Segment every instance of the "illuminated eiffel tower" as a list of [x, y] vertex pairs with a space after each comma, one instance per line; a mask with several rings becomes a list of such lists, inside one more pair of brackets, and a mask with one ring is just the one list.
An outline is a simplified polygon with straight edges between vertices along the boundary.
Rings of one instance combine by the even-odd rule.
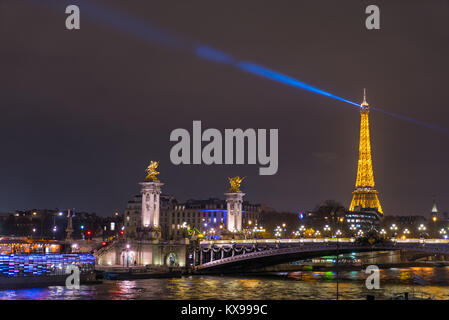
[[369, 127], [369, 105], [366, 100], [366, 92], [364, 88], [364, 98], [360, 108], [361, 118], [360, 133], [359, 154], [357, 176], [352, 200], [350, 206], [349, 211], [357, 210], [356, 207], [359, 207], [363, 209], [376, 209], [381, 215], [383, 212], [378, 197], [378, 193], [375, 189], [375, 187], [371, 154], [371, 149]]

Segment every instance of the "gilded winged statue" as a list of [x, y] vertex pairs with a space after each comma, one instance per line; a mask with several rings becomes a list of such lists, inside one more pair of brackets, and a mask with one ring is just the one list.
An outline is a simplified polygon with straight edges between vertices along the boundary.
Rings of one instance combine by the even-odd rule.
[[156, 171], [157, 166], [158, 168], [159, 162], [160, 161], [151, 161], [149, 165], [146, 170], [147, 174], [145, 180], [150, 181], [159, 181], [157, 177], [156, 176], [161, 172]]
[[240, 190], [240, 186], [241, 182], [245, 179], [245, 177], [235, 176], [237, 177], [230, 178], [228, 177], [229, 182], [231, 186], [229, 189], [230, 192], [239, 192]]

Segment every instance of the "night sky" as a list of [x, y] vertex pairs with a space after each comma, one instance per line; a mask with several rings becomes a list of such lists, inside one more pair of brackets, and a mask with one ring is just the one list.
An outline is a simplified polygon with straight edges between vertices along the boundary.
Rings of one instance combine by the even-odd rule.
[[[160, 160], [159, 170], [164, 192], [179, 199], [221, 197], [226, 190], [228, 176], [239, 175], [247, 177], [242, 186], [247, 200], [287, 211], [309, 210], [327, 199], [334, 199], [349, 207], [356, 176], [360, 114], [350, 105], [247, 73], [227, 65], [202, 59], [188, 50], [179, 50], [115, 28], [100, 19], [92, 19], [82, 1], [57, 1], [47, 6], [46, 1], [0, 0], [0, 212], [37, 208], [69, 208], [109, 215], [115, 210], [123, 211], [127, 201], [137, 194], [149, 160]], [[150, 23], [155, 27], [186, 41], [203, 44], [227, 53], [240, 60], [250, 61], [285, 74], [355, 102], [361, 102], [363, 87], [367, 88], [369, 102], [372, 106], [445, 128], [449, 128], [449, 4], [447, 0], [417, 1], [248, 1], [109, 1], [93, 1], [106, 8]], [[384, 214], [429, 214], [435, 194], [440, 211], [449, 211], [449, 134], [372, 110], [370, 114], [374, 175]], [[201, 120], [204, 128], [250, 128], [279, 129], [279, 170], [275, 176], [259, 176], [259, 165], [172, 165], [168, 154], [174, 143], [169, 141], [170, 132], [178, 127], [192, 130], [192, 120]], [[381, 9], [381, 30], [369, 31], [365, 28], [365, 6], [376, 3]], [[65, 30], [65, 6], [79, 3], [81, 11], [81, 30]]]

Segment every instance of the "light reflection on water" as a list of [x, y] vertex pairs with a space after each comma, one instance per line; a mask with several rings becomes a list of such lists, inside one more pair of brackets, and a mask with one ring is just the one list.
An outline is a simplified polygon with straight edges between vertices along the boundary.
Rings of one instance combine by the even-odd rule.
[[[283, 274], [268, 276], [193, 276], [171, 279], [151, 279], [127, 281], [106, 281], [98, 285], [82, 285], [80, 290], [70, 290], [60, 286], [54, 286], [46, 288], [11, 290], [0, 291], [0, 299], [109, 299], [113, 300], [120, 299], [222, 299], [228, 300], [245, 299], [336, 299], [336, 272], [329, 271], [325, 272], [307, 271], [292, 274], [290, 278]], [[340, 299], [365, 299], [367, 294], [374, 295], [378, 299], [390, 299], [393, 293], [408, 292], [425, 293], [438, 299], [449, 299], [449, 268], [413, 268], [381, 270], [381, 290], [367, 290], [365, 286], [365, 280], [368, 275], [361, 271], [339, 271], [339, 293]], [[414, 284], [413, 279], [414, 273], [427, 282], [425, 286]]]

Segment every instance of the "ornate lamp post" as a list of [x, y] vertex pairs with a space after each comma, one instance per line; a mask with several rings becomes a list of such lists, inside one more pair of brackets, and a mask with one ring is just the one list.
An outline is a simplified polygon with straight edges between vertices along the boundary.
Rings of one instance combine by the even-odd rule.
[[397, 228], [396, 224], [391, 224], [393, 225], [389, 228], [392, 230], [393, 234], [393, 238], [395, 238], [397, 234], [398, 226]]
[[325, 234], [326, 235], [330, 233], [331, 229], [329, 226], [330, 225], [325, 225], [323, 229], [323, 230]]
[[407, 237], [410, 233], [409, 229], [407, 228], [406, 227], [403, 231], [403, 239], [406, 239]]
[[354, 236], [355, 236], [356, 231], [357, 229], [354, 224], [351, 224], [350, 228], [349, 228], [351, 232], [351, 235]]
[[424, 238], [424, 236], [426, 228], [423, 224], [420, 224], [419, 228], [418, 226], [418, 230], [420, 233], [420, 238]]
[[279, 226], [278, 225], [274, 231], [275, 231], [275, 236], [278, 240], [281, 236], [282, 234], [282, 228]]

